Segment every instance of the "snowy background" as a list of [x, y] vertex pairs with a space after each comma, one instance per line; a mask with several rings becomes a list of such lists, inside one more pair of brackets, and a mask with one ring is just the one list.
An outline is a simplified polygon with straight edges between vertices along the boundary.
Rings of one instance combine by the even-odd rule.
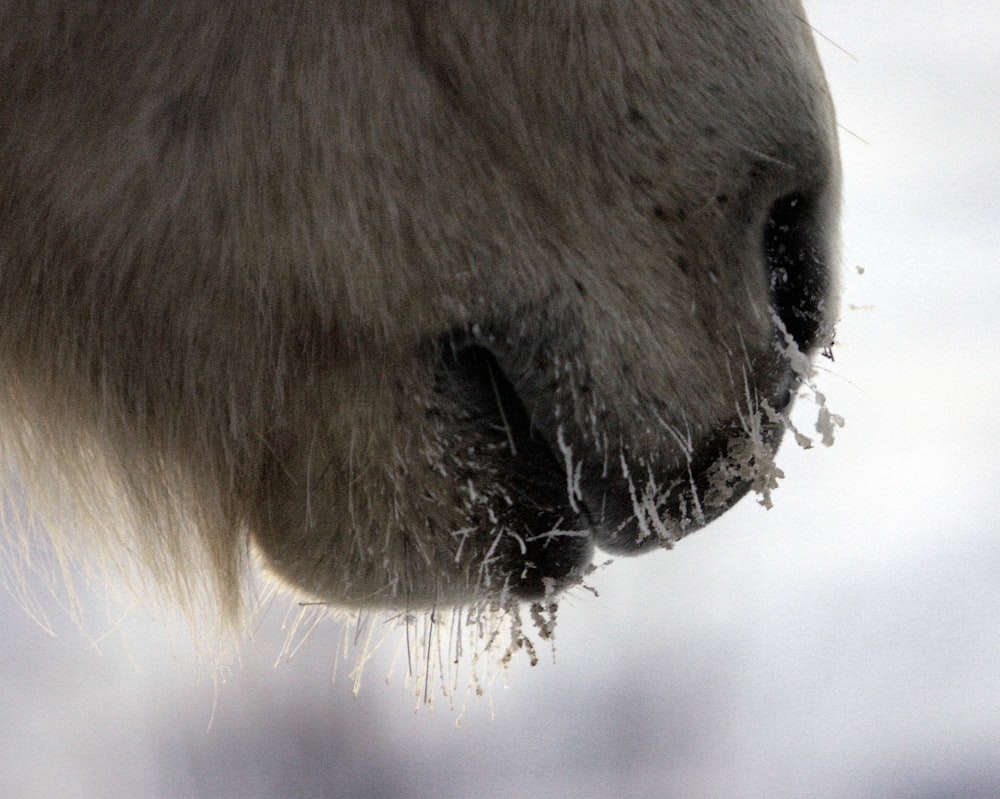
[[[1000, 538], [997, 534], [1000, 380], [993, 346], [1000, 298], [1000, 5], [989, 2], [814, 0], [808, 6], [821, 50], [838, 105], [846, 176], [844, 229], [845, 304], [836, 357], [820, 384], [847, 425], [833, 449], [803, 452], [788, 441], [779, 462], [788, 475], [769, 512], [749, 501], [671, 551], [616, 563], [591, 579], [601, 597], [580, 592], [562, 603], [554, 659], [546, 648], [533, 669], [520, 657], [486, 699], [472, 699], [461, 718], [443, 700], [420, 712], [398, 675], [386, 681], [391, 645], [367, 668], [360, 696], [353, 698], [349, 660], [331, 681], [340, 629], [328, 624], [292, 660], [275, 665], [284, 635], [277, 605], [227, 681], [216, 685], [177, 631], [135, 615], [122, 622], [96, 598], [86, 637], [52, 604], [53, 638], [0, 591], [0, 797], [239, 799], [603, 797], [981, 799], [1000, 797]], [[815, 412], [803, 403], [801, 421]]]

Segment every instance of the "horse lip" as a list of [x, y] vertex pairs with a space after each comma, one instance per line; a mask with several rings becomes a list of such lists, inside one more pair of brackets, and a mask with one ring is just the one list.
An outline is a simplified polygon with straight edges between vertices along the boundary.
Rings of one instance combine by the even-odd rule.
[[[615, 480], [602, 477], [580, 479], [585, 507], [601, 510], [590, 528], [597, 546], [606, 551], [617, 554], [639, 554], [655, 547], [669, 547], [679, 539], [706, 526], [731, 508], [752, 489], [758, 469], [767, 468], [765, 464], [744, 462], [744, 455], [736, 455], [755, 436], [752, 446], [763, 446], [772, 454], [780, 443], [785, 428], [781, 422], [761, 423], [756, 432], [745, 431], [742, 419], [734, 419], [701, 442], [680, 467], [652, 476], [658, 495], [650, 496], [646, 487], [635, 484], [635, 478], [642, 482], [651, 475], [623, 475]], [[751, 474], [744, 474], [737, 466], [750, 466]]]
[[565, 576], [572, 575], [580, 558], [594, 545], [614, 554], [635, 554], [672, 543], [719, 517], [752, 489], [757, 465], [747, 462], [746, 448], [764, 447], [770, 456], [777, 448], [785, 428], [780, 416], [791, 403], [796, 379], [785, 356], [776, 351], [769, 365], [758, 364], [765, 384], [771, 385], [760, 405], [716, 427], [687, 453], [645, 468], [643, 458], [620, 445], [607, 452], [580, 438], [552, 412], [551, 383], [538, 381], [538, 370], [526, 370], [493, 336], [450, 334], [439, 356], [451, 392], [466, 399], [483, 418], [480, 423], [510, 444], [499, 449], [504, 477], [519, 496], [532, 505], [516, 516], [517, 525], [531, 536], [520, 555], [525, 562], [533, 562], [532, 593], [551, 574]]

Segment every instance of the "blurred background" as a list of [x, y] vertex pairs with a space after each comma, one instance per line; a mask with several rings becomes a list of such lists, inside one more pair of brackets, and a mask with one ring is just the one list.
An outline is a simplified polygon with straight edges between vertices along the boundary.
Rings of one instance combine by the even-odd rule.
[[[750, 500], [670, 551], [616, 562], [589, 580], [600, 596], [581, 590], [562, 601], [554, 647], [540, 646], [537, 667], [520, 653], [481, 697], [438, 698], [425, 707], [404, 678], [395, 637], [367, 664], [358, 697], [350, 674], [357, 651], [339, 655], [354, 629], [327, 622], [291, 659], [283, 655], [285, 602], [276, 601], [224, 680], [199, 663], [182, 630], [86, 595], [85, 634], [51, 600], [50, 631], [31, 620], [10, 596], [0, 591], [0, 797], [291, 798], [625, 797], [975, 799], [1000, 796], [1000, 538], [997, 534], [1000, 382], [993, 347], [1000, 302], [1000, 4], [970, 0], [893, 4], [856, 0], [814, 0], [807, 4], [838, 108], [845, 170], [844, 303], [835, 363], [823, 360], [820, 387], [846, 424], [833, 448], [803, 451], [788, 440], [778, 461], [787, 475], [768, 512]], [[797, 420], [807, 428], [817, 409], [801, 402]]]

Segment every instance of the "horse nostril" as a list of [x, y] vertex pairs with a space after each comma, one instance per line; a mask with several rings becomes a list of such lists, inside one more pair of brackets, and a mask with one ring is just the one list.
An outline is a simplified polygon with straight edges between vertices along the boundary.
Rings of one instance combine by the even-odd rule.
[[801, 350], [807, 351], [819, 343], [827, 315], [827, 300], [831, 287], [830, 257], [823, 225], [814, 201], [805, 194], [794, 193], [783, 196], [774, 203], [764, 230], [763, 247], [770, 274], [771, 299], [774, 309]]

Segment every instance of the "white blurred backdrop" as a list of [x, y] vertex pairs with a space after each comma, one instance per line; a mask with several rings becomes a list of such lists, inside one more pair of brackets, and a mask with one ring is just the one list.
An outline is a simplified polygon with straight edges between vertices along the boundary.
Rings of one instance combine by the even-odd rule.
[[[283, 606], [275, 605], [227, 678], [218, 684], [185, 643], [185, 634], [91, 597], [85, 635], [51, 602], [52, 635], [28, 617], [12, 598], [0, 591], [0, 796], [59, 798], [242, 799], [603, 797], [981, 799], [1000, 797], [1000, 537], [997, 533], [1000, 381], [993, 345], [1000, 299], [1000, 5], [979, 0], [894, 4], [855, 0], [813, 0], [808, 7], [838, 107], [845, 169], [844, 305], [835, 360], [820, 381], [832, 410], [847, 419], [835, 447], [805, 452], [788, 440], [778, 461], [787, 475], [768, 512], [750, 500], [670, 551], [615, 563], [590, 579], [600, 596], [580, 591], [563, 601], [553, 654], [542, 647], [539, 666], [519, 656], [486, 698], [472, 698], [461, 717], [445, 700], [420, 710], [398, 674], [386, 680], [392, 645], [367, 666], [360, 695], [353, 697], [349, 660], [334, 668], [341, 629], [328, 623], [291, 660], [281, 659]], [[816, 410], [803, 402], [798, 419], [806, 425]]]

